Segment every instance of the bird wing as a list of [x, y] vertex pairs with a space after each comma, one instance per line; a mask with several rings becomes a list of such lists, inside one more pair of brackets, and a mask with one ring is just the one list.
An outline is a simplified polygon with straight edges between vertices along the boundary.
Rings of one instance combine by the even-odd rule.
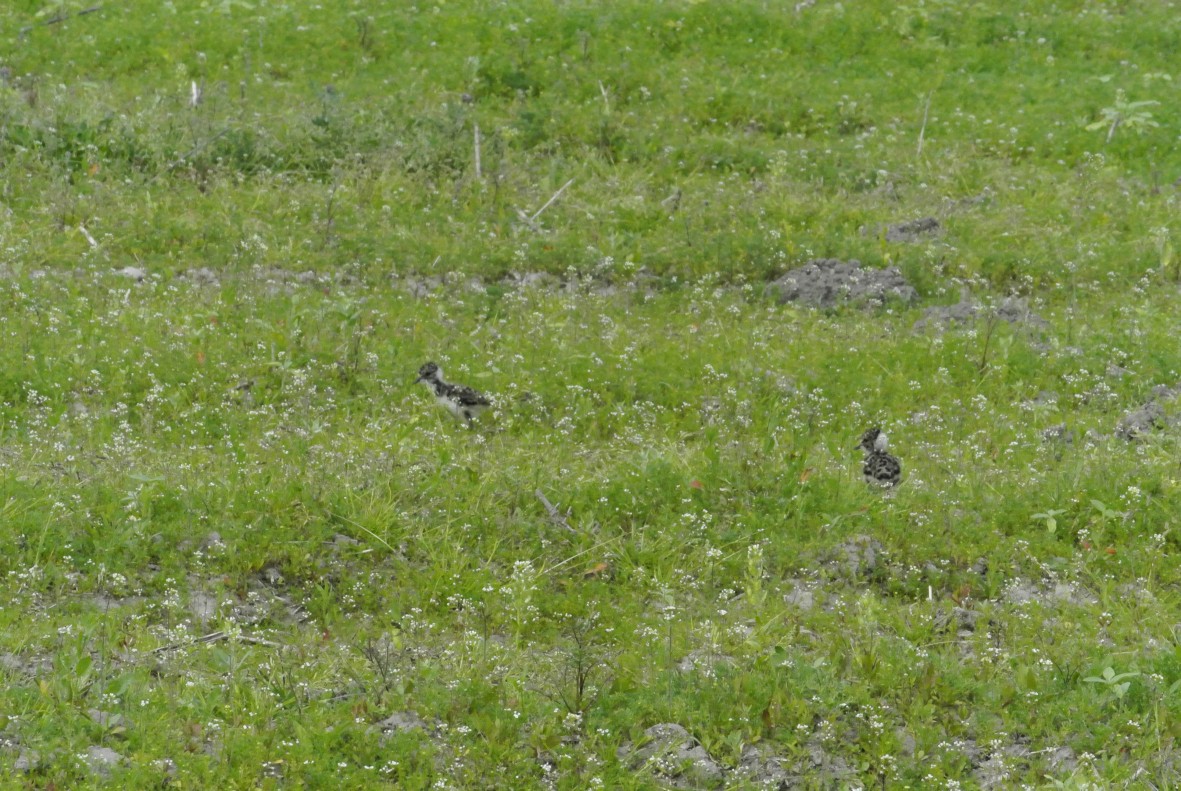
[[870, 456], [866, 461], [863, 471], [865, 475], [881, 482], [895, 483], [900, 479], [901, 471], [900, 463], [895, 457], [879, 452]]
[[447, 395], [459, 404], [465, 406], [489, 406], [490, 402], [487, 397], [472, 388], [464, 386], [451, 386]]

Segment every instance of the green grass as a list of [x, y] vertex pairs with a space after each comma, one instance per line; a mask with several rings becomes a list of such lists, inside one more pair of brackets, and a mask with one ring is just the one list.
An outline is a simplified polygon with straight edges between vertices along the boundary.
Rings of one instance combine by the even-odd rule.
[[[0, 780], [13, 787], [658, 788], [674, 775], [620, 754], [658, 722], [683, 725], [725, 772], [724, 788], [759, 787], [737, 769], [755, 747], [807, 787], [1176, 787], [1181, 713], [1178, 431], [1167, 427], [1130, 442], [1112, 436], [1122, 416], [1181, 379], [1176, 253], [1181, 19], [1158, 2], [843, 4], [523, 2], [448, 4], [121, 3], [49, 24], [92, 4], [20, 1], [0, 10], [7, 73], [0, 96]], [[918, 304], [820, 310], [776, 303], [769, 281], [817, 256], [897, 266], [920, 292]], [[964, 291], [985, 302], [1021, 296], [1046, 325], [978, 322], [945, 331], [912, 329], [926, 308], [956, 302]], [[497, 408], [472, 431], [449, 418], [412, 379], [429, 358], [454, 379], [493, 394]], [[864, 428], [887, 428], [907, 480], [889, 495], [865, 487], [855, 446]], [[887, 242], [884, 225], [936, 215], [942, 233], [912, 244]], [[383, 736], [375, 725], [396, 712], [416, 712], [429, 727]], [[1151, 114], [1099, 129], [1122, 94]], [[104, 775], [80, 757], [99, 745], [124, 759]], [[515, 287], [511, 273], [548, 273], [548, 286]], [[1045, 443], [1042, 432], [1063, 423], [1074, 443]], [[558, 504], [571, 531], [549, 515], [535, 491]]]

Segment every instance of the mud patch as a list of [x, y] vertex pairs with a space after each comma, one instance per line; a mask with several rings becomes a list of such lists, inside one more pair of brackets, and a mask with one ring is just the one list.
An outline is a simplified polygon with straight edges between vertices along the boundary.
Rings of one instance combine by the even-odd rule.
[[918, 299], [917, 291], [908, 283], [896, 267], [881, 269], [864, 269], [858, 260], [817, 259], [788, 272], [771, 284], [771, 288], [778, 293], [779, 303], [796, 302], [816, 307], [829, 308], [844, 303], [862, 304], [877, 307], [892, 299], [910, 305]]

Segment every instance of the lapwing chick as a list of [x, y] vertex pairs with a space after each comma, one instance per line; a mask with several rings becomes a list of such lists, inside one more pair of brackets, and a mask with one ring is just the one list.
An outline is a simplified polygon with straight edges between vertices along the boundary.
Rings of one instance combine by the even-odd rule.
[[433, 393], [437, 402], [458, 418], [463, 417], [470, 424], [473, 419], [490, 406], [490, 402], [486, 396], [471, 388], [446, 382], [438, 365], [429, 361], [420, 368], [415, 382], [425, 384]]
[[885, 487], [897, 486], [901, 479], [901, 466], [898, 458], [887, 452], [888, 444], [887, 435], [878, 427], [874, 427], [865, 432], [861, 439], [860, 447], [865, 453], [863, 472], [866, 482], [872, 484]]

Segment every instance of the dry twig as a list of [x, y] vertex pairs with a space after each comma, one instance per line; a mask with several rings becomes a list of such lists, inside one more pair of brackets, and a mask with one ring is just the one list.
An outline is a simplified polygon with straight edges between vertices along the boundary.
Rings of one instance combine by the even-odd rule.
[[154, 649], [151, 653], [155, 655], [164, 653], [195, 645], [210, 644], [230, 639], [235, 639], [241, 642], [253, 645], [258, 645], [275, 648], [282, 646], [278, 643], [264, 639], [238, 634], [236, 635], [226, 630], [219, 630], [212, 633], [195, 638], [190, 641], [182, 641], [173, 643]]
[[58, 24], [66, 21], [72, 18], [84, 16], [100, 11], [103, 7], [102, 3], [71, 13], [59, 12], [53, 16], [36, 23], [22, 27], [19, 31], [18, 37], [23, 40], [29, 32], [39, 27], [46, 27]]
[[536, 489], [534, 494], [541, 502], [546, 510], [551, 522], [557, 526], [561, 527], [571, 532], [578, 532], [568, 523], [569, 510], [564, 514], [552, 503], [548, 499], [540, 489]]
[[574, 179], [573, 178], [568, 181], [552, 195], [548, 201], [528, 219], [532, 222], [536, 222], [537, 218], [551, 205], [555, 202], [562, 193], [573, 183]]

